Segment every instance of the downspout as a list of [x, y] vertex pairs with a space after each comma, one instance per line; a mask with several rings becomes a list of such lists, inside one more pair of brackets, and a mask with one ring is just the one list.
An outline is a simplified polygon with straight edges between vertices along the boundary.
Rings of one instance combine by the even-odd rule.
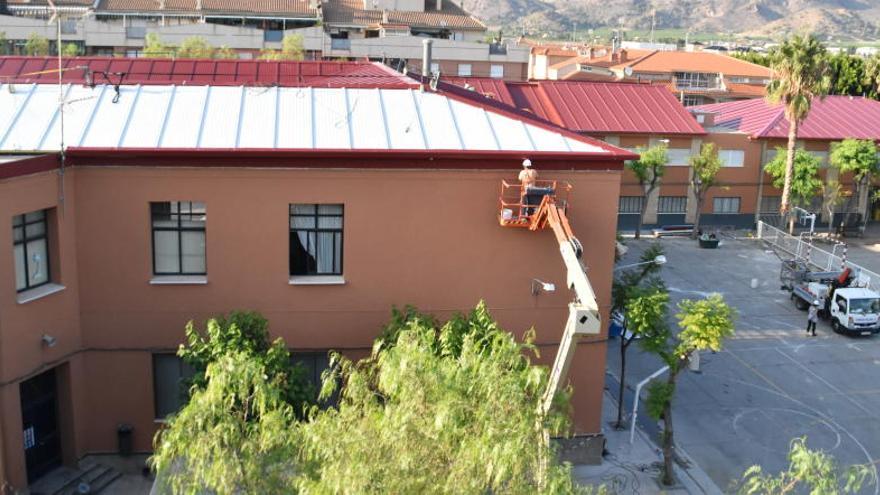
[[763, 170], [764, 166], [764, 161], [766, 156], [767, 142], [766, 140], [761, 140], [761, 152], [758, 164], [758, 192], [756, 201], [755, 224], [757, 225], [760, 220], [762, 199], [763, 195], [763, 186], [764, 174]]

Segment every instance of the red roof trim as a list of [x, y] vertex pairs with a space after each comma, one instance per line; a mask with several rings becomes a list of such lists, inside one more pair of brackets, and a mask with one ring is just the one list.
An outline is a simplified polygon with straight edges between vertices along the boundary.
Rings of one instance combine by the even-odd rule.
[[56, 169], [60, 167], [60, 158], [58, 154], [49, 154], [39, 156], [24, 158], [20, 160], [0, 163], [0, 180], [28, 175]]
[[262, 167], [278, 168], [419, 169], [429, 170], [446, 169], [478, 170], [485, 169], [519, 169], [521, 159], [529, 158], [534, 161], [536, 168], [547, 170], [623, 170], [623, 158], [600, 154], [564, 153], [494, 152], [423, 151], [419, 150], [348, 150], [326, 151], [302, 150], [220, 149], [135, 149], [71, 148], [67, 150], [68, 164], [75, 166], [212, 167], [237, 167], [241, 168]]

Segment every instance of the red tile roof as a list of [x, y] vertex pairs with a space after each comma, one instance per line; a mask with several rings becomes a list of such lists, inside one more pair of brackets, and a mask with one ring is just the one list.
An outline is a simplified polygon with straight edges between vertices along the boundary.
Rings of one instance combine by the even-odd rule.
[[770, 78], [772, 74], [768, 68], [728, 56], [714, 53], [706, 52], [656, 51], [631, 63], [626, 63], [621, 65], [629, 65], [635, 73], [670, 73], [679, 71], [692, 72], [722, 73], [726, 76], [739, 76], [765, 78]]
[[417, 28], [451, 29], [485, 31], [487, 26], [466, 12], [452, 0], [443, 1], [441, 10], [436, 10], [436, 0], [425, 0], [425, 11], [412, 11], [365, 9], [363, 0], [325, 0], [322, 6], [322, 10], [324, 22], [328, 24], [366, 26], [382, 23], [402, 24]]
[[[798, 139], [829, 140], [837, 140], [852, 138], [880, 140], [880, 102], [862, 97], [836, 96], [829, 96], [822, 100], [813, 100], [811, 112], [798, 129]], [[715, 113], [715, 125], [724, 129], [748, 134], [755, 138], [787, 138], [789, 127], [781, 104], [771, 104], [762, 98], [728, 102], [692, 107], [696, 110]]]
[[[124, 73], [123, 83], [152, 85], [160, 84], [234, 86], [245, 85], [298, 87], [357, 87], [413, 88], [419, 86], [415, 81], [381, 64], [368, 62], [336, 62], [324, 61], [308, 62], [290, 61], [155, 59], [137, 58], [78, 57], [63, 59], [63, 66], [69, 69], [63, 72], [63, 81], [76, 84], [86, 82], [86, 72], [90, 73], [97, 84], [107, 82], [102, 73]], [[53, 57], [0, 57], [0, 82], [34, 83], [51, 83], [57, 81], [57, 59]], [[111, 75], [112, 82], [116, 82], [116, 76]]]
[[493, 79], [477, 78], [454, 78], [445, 80], [459, 86], [470, 85], [479, 93], [505, 104], [510, 105], [578, 133], [597, 134], [613, 133], [628, 134], [700, 135], [706, 133], [692, 116], [664, 86], [648, 84], [553, 81], [535, 81], [528, 83], [505, 82]]

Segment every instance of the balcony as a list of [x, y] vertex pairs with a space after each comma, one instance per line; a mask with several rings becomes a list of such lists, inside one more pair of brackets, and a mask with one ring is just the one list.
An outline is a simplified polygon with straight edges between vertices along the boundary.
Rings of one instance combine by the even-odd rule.
[[694, 73], [676, 73], [673, 77], [672, 81], [676, 90], [687, 91], [701, 91], [705, 92], [712, 91], [726, 91], [726, 87], [723, 84], [722, 78], [716, 74]]
[[493, 43], [489, 45], [489, 55], [507, 55], [508, 51], [506, 44], [497, 43]]

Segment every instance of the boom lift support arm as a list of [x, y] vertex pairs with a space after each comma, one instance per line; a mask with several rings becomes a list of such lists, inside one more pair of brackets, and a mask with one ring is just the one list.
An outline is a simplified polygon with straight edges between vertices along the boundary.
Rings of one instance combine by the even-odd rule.
[[535, 231], [549, 226], [553, 231], [559, 244], [560, 253], [567, 272], [567, 287], [574, 291], [574, 299], [569, 305], [569, 314], [552, 369], [547, 389], [542, 400], [543, 412], [548, 413], [552, 407], [554, 397], [560, 389], [567, 374], [579, 340], [586, 335], [596, 335], [600, 333], [600, 318], [595, 294], [580, 260], [583, 252], [582, 246], [572, 232], [564, 207], [558, 206], [555, 195], [545, 195], [535, 213], [531, 215], [529, 229]]

